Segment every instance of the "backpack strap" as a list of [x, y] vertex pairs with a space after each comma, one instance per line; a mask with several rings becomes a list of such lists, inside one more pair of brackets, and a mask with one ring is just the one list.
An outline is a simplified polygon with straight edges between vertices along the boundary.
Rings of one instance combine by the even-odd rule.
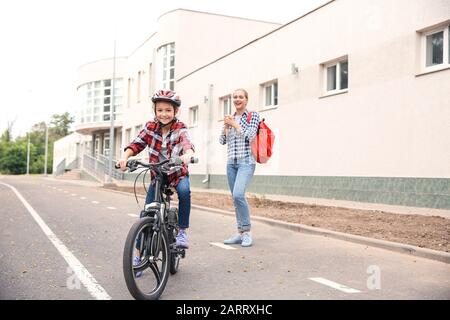
[[249, 125], [252, 117], [252, 113], [251, 110], [248, 114], [247, 118], [247, 122]]
[[[252, 113], [254, 112], [249, 112], [247, 118], [247, 122], [249, 125], [252, 117]], [[264, 117], [261, 121], [260, 119], [260, 122], [264, 122], [265, 120], [265, 119]]]

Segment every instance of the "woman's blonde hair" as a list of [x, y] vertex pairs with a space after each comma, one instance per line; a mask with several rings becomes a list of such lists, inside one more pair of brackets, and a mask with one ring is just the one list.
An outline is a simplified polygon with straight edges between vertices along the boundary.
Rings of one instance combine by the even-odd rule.
[[245, 89], [239, 88], [237, 89], [233, 92], [242, 91], [243, 92], [246, 99], [248, 100], [248, 93]]

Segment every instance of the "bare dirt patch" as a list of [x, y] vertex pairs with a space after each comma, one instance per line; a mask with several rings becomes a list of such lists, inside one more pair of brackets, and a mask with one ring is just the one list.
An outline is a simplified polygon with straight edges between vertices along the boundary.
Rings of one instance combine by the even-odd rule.
[[[378, 239], [402, 243], [446, 252], [450, 252], [450, 220], [443, 217], [406, 214], [397, 214], [379, 211], [352, 209], [267, 200], [261, 197], [249, 196], [248, 200], [251, 210], [251, 215], [260, 216], [292, 223], [297, 223], [320, 228]], [[231, 195], [206, 192], [191, 192], [192, 204], [235, 212]], [[133, 187], [109, 187], [116, 190], [128, 192], [133, 192]], [[145, 193], [141, 186], [137, 191], [140, 195]]]

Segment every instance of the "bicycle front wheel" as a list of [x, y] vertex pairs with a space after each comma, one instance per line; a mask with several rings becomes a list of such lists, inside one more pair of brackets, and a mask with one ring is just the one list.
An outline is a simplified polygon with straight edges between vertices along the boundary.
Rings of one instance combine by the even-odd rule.
[[167, 233], [163, 231], [154, 232], [153, 227], [153, 218], [147, 217], [136, 222], [131, 228], [127, 237], [124, 248], [123, 261], [123, 270], [126, 283], [129, 291], [134, 298], [140, 300], [155, 300], [159, 298], [163, 292], [167, 283], [169, 276], [169, 271], [170, 255]]
[[171, 231], [169, 228], [169, 233], [170, 253], [170, 274], [174, 275], [175, 274], [177, 273], [179, 265], [180, 259], [180, 253], [179, 255], [178, 250], [176, 247], [176, 240], [177, 230], [178, 229], [174, 228]]

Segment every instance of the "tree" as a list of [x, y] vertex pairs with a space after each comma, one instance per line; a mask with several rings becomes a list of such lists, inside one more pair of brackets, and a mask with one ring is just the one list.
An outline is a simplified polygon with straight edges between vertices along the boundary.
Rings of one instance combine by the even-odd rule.
[[[7, 144], [3, 142], [1, 142], [3, 145], [2, 150], [0, 153], [0, 172], [7, 174], [22, 174], [26, 172], [27, 152], [27, 144], [22, 141], [20, 142], [15, 142]], [[34, 155], [35, 149], [32, 145], [30, 150], [30, 154]]]
[[52, 141], [55, 141], [70, 134], [71, 133], [70, 128], [71, 125], [74, 121], [74, 117], [72, 116], [67, 112], [64, 113], [59, 115], [58, 114], [54, 114], [50, 122], [51, 126], [51, 132], [55, 139]]
[[8, 143], [11, 142], [12, 138], [12, 127], [15, 121], [15, 120], [11, 122], [8, 121], [7, 124], [7, 128], [2, 134], [0, 138], [1, 141], [4, 142]]
[[[11, 135], [13, 122], [8, 122], [8, 127], [0, 138], [0, 172], [7, 174], [24, 174], [26, 170], [27, 152], [28, 136], [18, 137], [14, 142]], [[38, 122], [32, 126], [29, 135], [31, 147], [30, 152], [30, 173], [43, 173], [45, 160], [45, 142], [46, 122]], [[59, 115], [55, 113], [52, 117], [48, 129], [48, 151], [47, 172], [52, 173], [53, 153], [53, 143], [66, 135], [70, 134], [70, 126], [74, 121], [74, 117], [67, 112]]]

